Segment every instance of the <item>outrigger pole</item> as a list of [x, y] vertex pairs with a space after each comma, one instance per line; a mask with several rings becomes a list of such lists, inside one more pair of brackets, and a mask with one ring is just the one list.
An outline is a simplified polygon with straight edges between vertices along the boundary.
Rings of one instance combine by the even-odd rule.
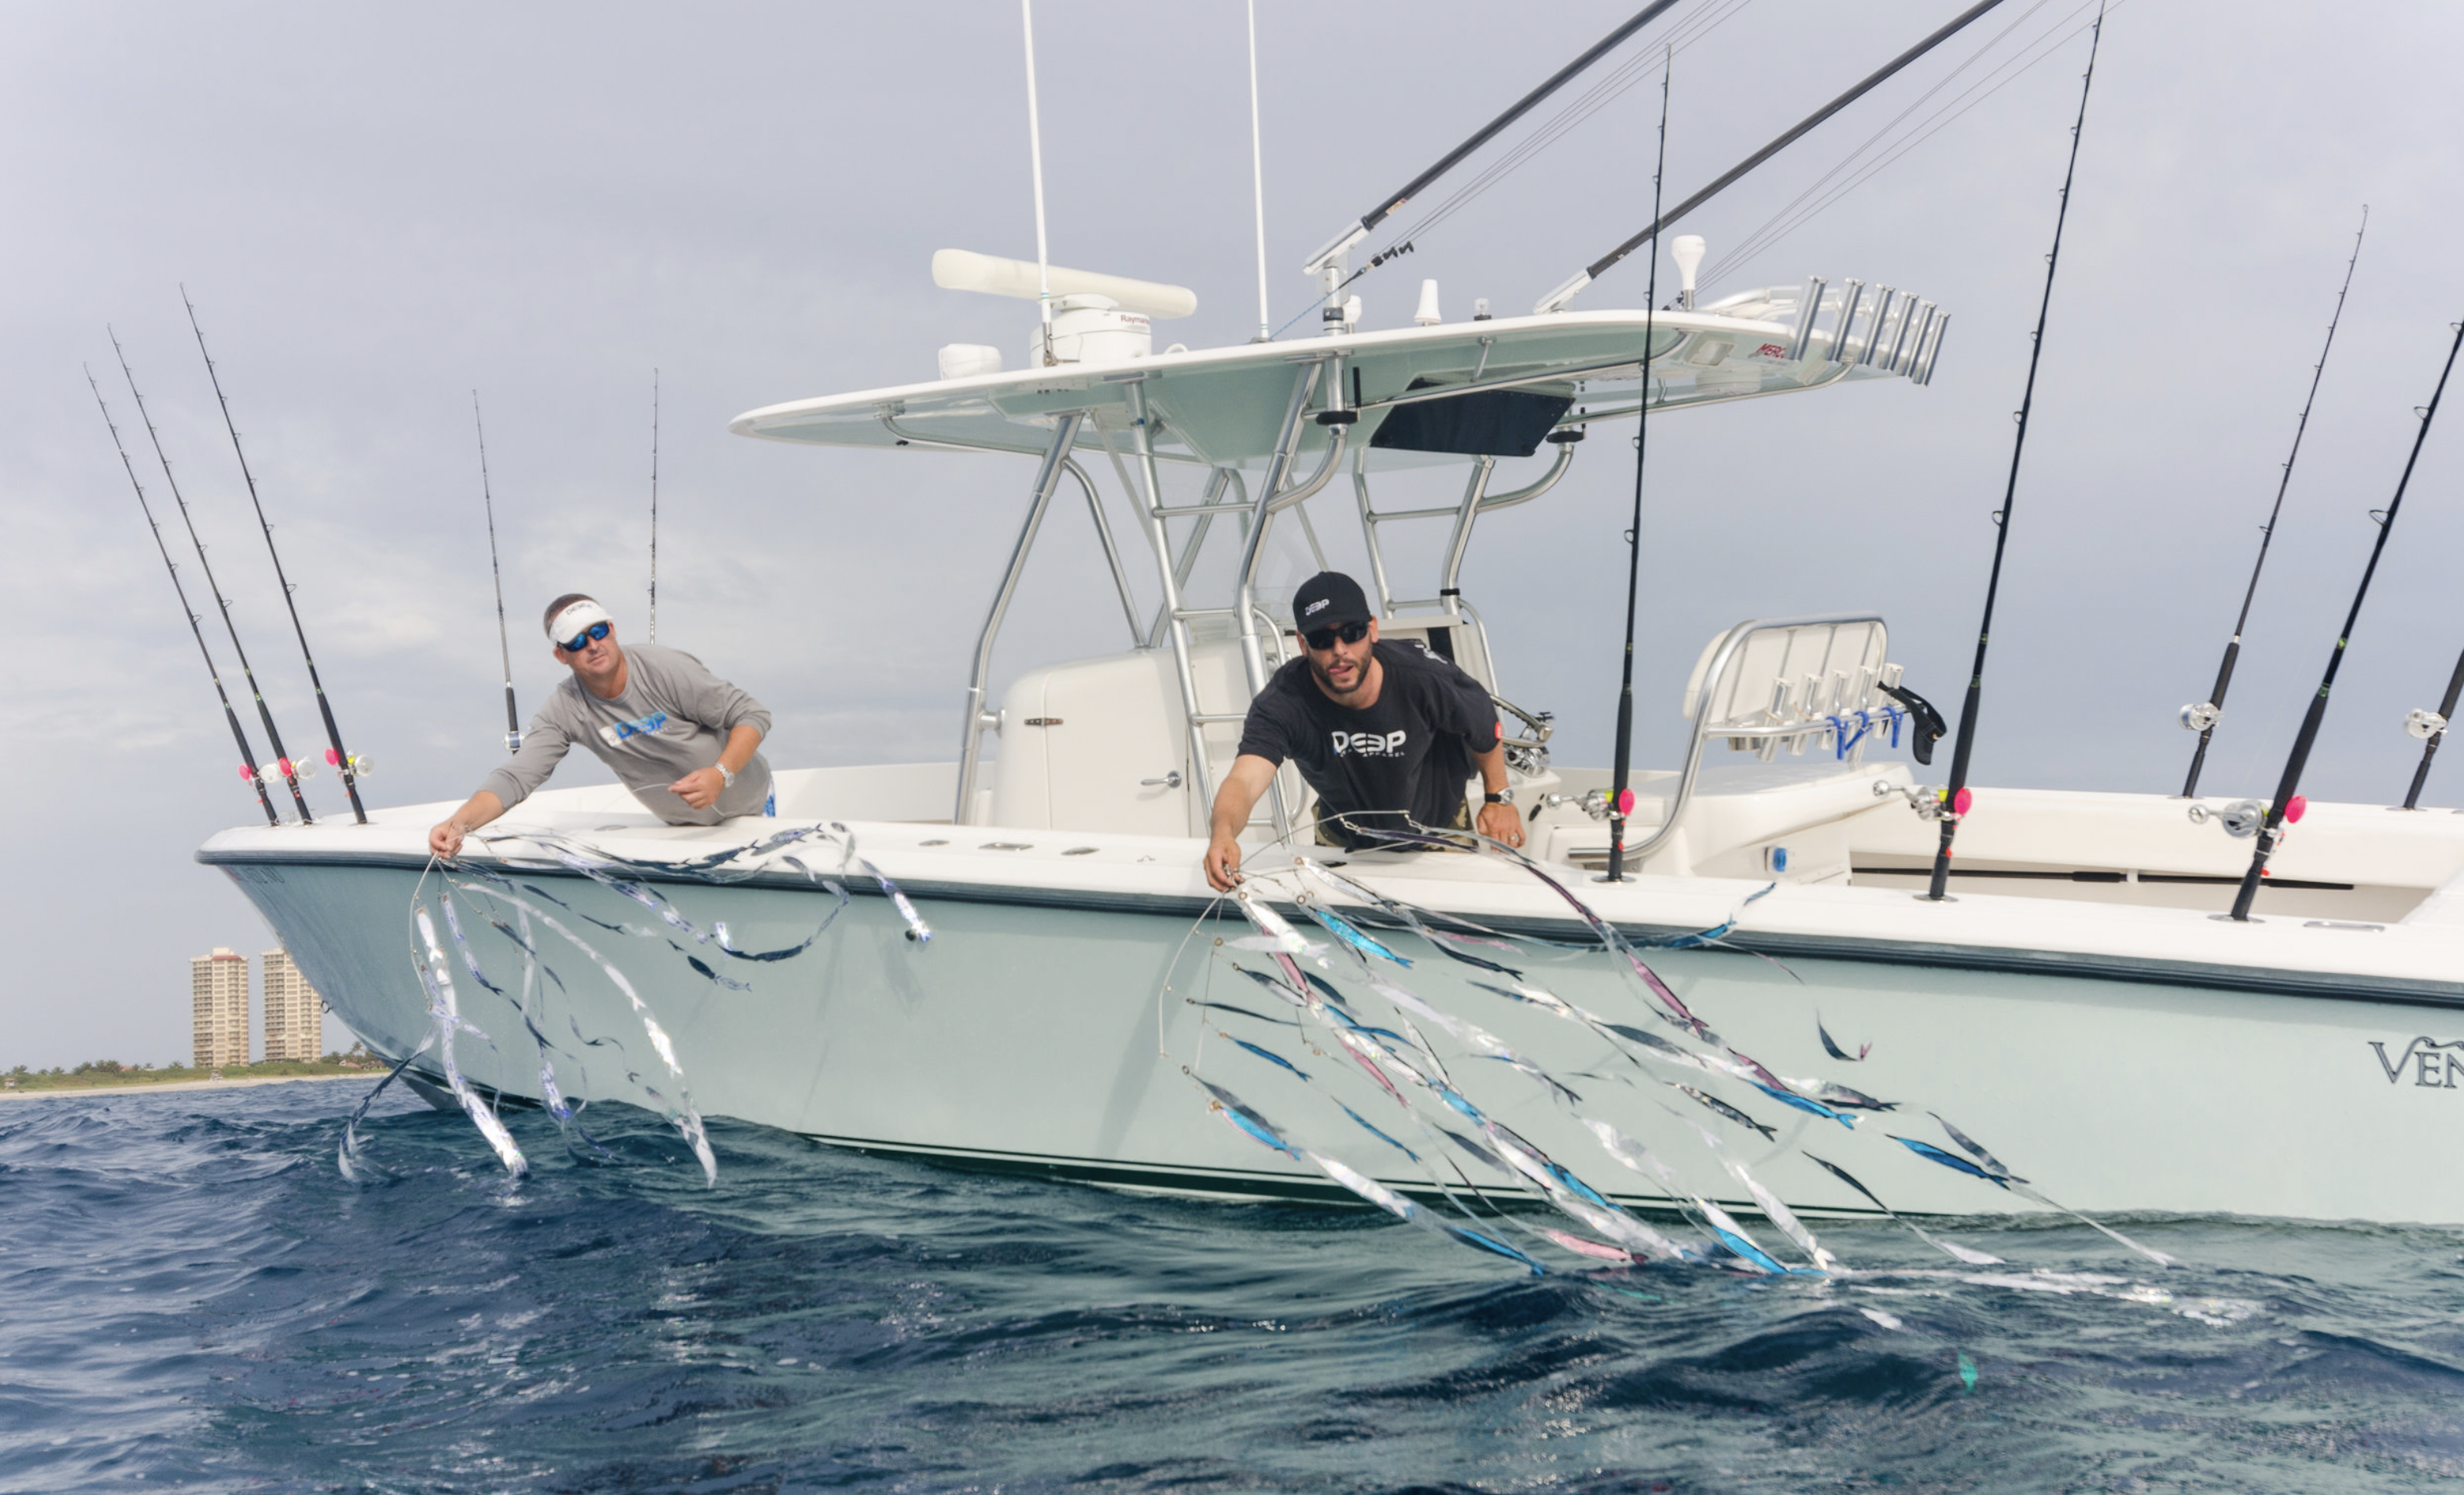
[[[658, 499], [659, 412], [659, 385], [658, 371], [654, 366], [653, 379], [652, 441], [650, 454], [649, 577], [648, 639], [654, 642], [656, 612], [656, 563]], [[500, 633], [502, 621], [501, 591], [499, 583]], [[510, 710], [511, 694], [510, 676], [508, 671], [508, 697]], [[493, 559], [493, 531], [492, 527], [492, 562]]]
[[2064, 180], [2040, 307], [2020, 409], [2016, 413], [2017, 429], [2003, 506], [1993, 516], [1997, 531], [1971, 678], [1964, 697], [1949, 777], [1939, 813], [1940, 840], [1925, 899], [1944, 900], [1955, 833], [1969, 802], [1968, 780], [1981, 700], [1981, 686], [2019, 471], [2033, 407], [2033, 397], [2087, 105], [2101, 39], [2103, 7], [2100, 4]]
[[[2367, 222], [2368, 209], [2364, 204], [2362, 223], [2321, 354], [2282, 473], [2237, 619], [2225, 650], [2214, 686], [2206, 702], [2183, 709], [2182, 723], [2200, 735], [2181, 797], [2194, 798], [2208, 748], [2222, 709], [2237, 659], [2243, 632], [2293, 471], [2349, 289]], [[2451, 689], [2447, 708], [2452, 711], [2455, 693]], [[2464, 662], [2459, 662], [2459, 682], [2464, 682]], [[2420, 785], [2418, 776], [2413, 789], [2417, 795]]]
[[[501, 587], [501, 576], [493, 519], [493, 500], [485, 454], [484, 432], [477, 393], [474, 388], [473, 399], [492, 566], [500, 636], [500, 655], [503, 664], [506, 716], [507, 722], [506, 744], [508, 753], [518, 753], [521, 741], [515, 689], [511, 678], [509, 642]], [[653, 598], [655, 585], [653, 565]]]
[[279, 824], [278, 815], [270, 799], [240, 721], [225, 689], [202, 631], [197, 613], [190, 607], [171, 559], [127, 453], [89, 366], [85, 373], [147, 521], [209, 671], [241, 757], [241, 772], [254, 789], [271, 826]]
[[2002, 0], [1981, 0], [1666, 212], [1655, 212], [1654, 223], [1594, 262], [1545, 297], [1534, 310], [1543, 313], [1564, 309], [1575, 295], [1646, 242], [1655, 243], [1660, 233], [1748, 173], [1998, 5]]
[[[254, 679], [253, 669], [238, 638], [228, 600], [221, 592], [185, 500], [123, 354], [114, 332], [111, 337], [118, 359], [170, 489], [243, 672], [275, 760], [272, 767], [282, 775], [297, 804], [301, 824], [314, 824], [300, 788], [298, 770], [285, 751], [268, 706]], [[261, 783], [265, 769], [251, 761], [252, 769]]]
[[192, 307], [182, 287], [183, 301], [197, 340], [263, 534], [306, 665], [316, 700], [329, 739], [328, 758], [340, 777], [358, 823], [368, 824], [356, 785], [360, 764], [343, 747], [339, 728], [319, 678], [297, 611], [294, 590], [282, 569], [270, 524], [267, 520], [216, 371]]
[[[1629, 569], [1621, 686], [1617, 717], [1613, 785], [1610, 799], [1611, 837], [1607, 880], [1614, 883], [1624, 879], [1624, 831], [1632, 802], [1629, 784], [1634, 709], [1633, 684], [1639, 585], [1639, 538], [1651, 385], [1650, 364], [1655, 351], [1657, 252], [1656, 241], [1652, 249], [1643, 349], [1640, 360], [1641, 392], [1638, 408], [1637, 455], [1631, 525], [1626, 534], [1629, 550]], [[1654, 179], [1656, 221], [1664, 168], [1666, 133], [1673, 52], [1664, 60], [1662, 107]]]
[[2430, 403], [2418, 410], [2419, 423], [2414, 442], [2390, 503], [2383, 515], [2374, 514], [2380, 528], [2349, 611], [2329, 656], [2320, 688], [2311, 700], [2277, 790], [2257, 835], [2253, 862], [2243, 877], [2229, 917], [2246, 922], [2268, 862], [2282, 834], [2282, 824], [2299, 817], [2296, 797], [2299, 781], [2318, 735], [2336, 677], [2372, 580], [2460, 350], [2464, 350], [2464, 320], [2453, 324], [2455, 335]]

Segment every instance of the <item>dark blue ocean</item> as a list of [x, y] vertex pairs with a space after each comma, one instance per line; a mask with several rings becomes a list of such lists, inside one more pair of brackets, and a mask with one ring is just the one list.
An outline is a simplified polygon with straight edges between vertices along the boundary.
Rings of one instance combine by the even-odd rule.
[[[363, 1133], [391, 1180], [354, 1187], [333, 1161], [344, 1116], [368, 1087], [356, 1082], [0, 1104], [0, 1490], [550, 1491], [1337, 1490], [1341, 1491], [2398, 1490], [2464, 1477], [2464, 1234], [2145, 1219], [2124, 1227], [2187, 1264], [2155, 1269], [2082, 1227], [2035, 1223], [1963, 1228], [1961, 1238], [2037, 1273], [2031, 1286], [1914, 1276], [1884, 1283], [1771, 1282], [1692, 1267], [1530, 1276], [1365, 1210], [1170, 1201], [854, 1157], [764, 1130], [719, 1124], [715, 1190], [652, 1116], [593, 1112], [619, 1163], [579, 1161], [535, 1111], [508, 1117], [537, 1171], [509, 1181], [465, 1120], [385, 1097]], [[1857, 1266], [1948, 1264], [1894, 1228], [1833, 1225], [1824, 1240]]]

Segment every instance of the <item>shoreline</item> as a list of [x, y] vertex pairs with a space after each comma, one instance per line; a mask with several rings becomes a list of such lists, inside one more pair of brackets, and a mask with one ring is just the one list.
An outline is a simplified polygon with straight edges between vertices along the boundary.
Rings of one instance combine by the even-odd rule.
[[0, 1090], [0, 1101], [69, 1098], [96, 1095], [147, 1093], [243, 1088], [290, 1083], [313, 1083], [383, 1077], [383, 1066], [372, 1070], [337, 1074], [267, 1076], [253, 1076], [230, 1079], [54, 1088], [32, 1089]]

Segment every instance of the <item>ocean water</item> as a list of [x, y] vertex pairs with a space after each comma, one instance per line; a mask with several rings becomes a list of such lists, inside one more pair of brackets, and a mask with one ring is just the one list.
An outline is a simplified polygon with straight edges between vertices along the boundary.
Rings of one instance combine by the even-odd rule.
[[[714, 1128], [723, 1174], [714, 1190], [652, 1116], [594, 1112], [619, 1162], [581, 1162], [535, 1111], [508, 1117], [537, 1171], [507, 1179], [466, 1121], [385, 1098], [363, 1133], [389, 1180], [354, 1187], [333, 1163], [343, 1118], [367, 1088], [358, 1082], [0, 1104], [0, 1490], [463, 1491], [1141, 1490], [1476, 1491], [2399, 1490], [2464, 1478], [2464, 1233], [2144, 1218], [2123, 1227], [2186, 1264], [2155, 1269], [2081, 1226], [2025, 1221], [1960, 1230], [2012, 1268], [1840, 1282], [1750, 1280], [1697, 1267], [1529, 1275], [1361, 1209], [1192, 1203], [861, 1158], [749, 1126]], [[1896, 1228], [1830, 1227], [1825, 1242], [1859, 1267], [1947, 1265]]]

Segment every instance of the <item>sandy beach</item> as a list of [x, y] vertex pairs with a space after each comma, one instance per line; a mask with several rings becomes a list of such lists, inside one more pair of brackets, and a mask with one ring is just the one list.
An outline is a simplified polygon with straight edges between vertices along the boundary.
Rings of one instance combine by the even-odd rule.
[[124, 1085], [107, 1085], [63, 1088], [0, 1090], [0, 1100], [23, 1100], [81, 1097], [96, 1095], [143, 1093], [242, 1088], [291, 1083], [314, 1083], [342, 1080], [383, 1078], [383, 1068], [341, 1074], [248, 1077], [231, 1079]]

